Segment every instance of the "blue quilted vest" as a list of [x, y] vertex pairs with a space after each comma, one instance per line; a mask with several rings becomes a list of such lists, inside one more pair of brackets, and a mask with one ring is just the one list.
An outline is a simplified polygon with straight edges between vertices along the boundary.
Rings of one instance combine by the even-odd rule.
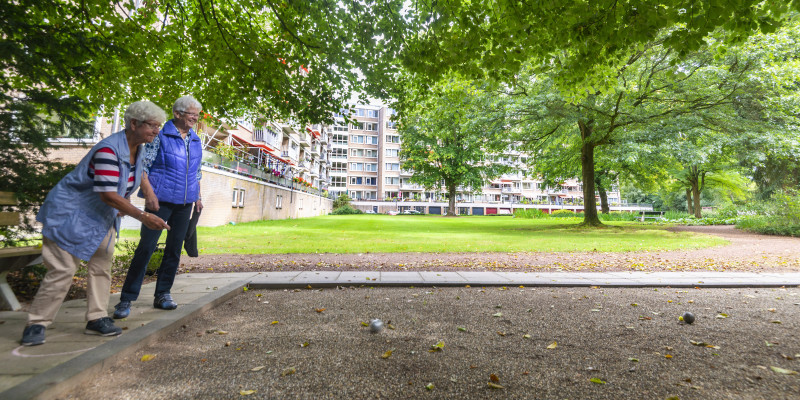
[[184, 204], [196, 202], [199, 197], [199, 183], [197, 179], [197, 174], [201, 166], [202, 154], [202, 148], [200, 140], [194, 130], [189, 130], [190, 140], [188, 153], [183, 139], [171, 120], [165, 124], [160, 132], [160, 147], [148, 174], [149, 181], [159, 201], [177, 204]]
[[[48, 194], [36, 218], [43, 226], [42, 235], [53, 241], [62, 249], [84, 261], [88, 261], [97, 250], [112, 226], [119, 232], [119, 224], [118, 211], [102, 201], [99, 193], [93, 191], [93, 179], [88, 176], [89, 164], [97, 150], [107, 147], [111, 148], [119, 158], [120, 178], [116, 193], [124, 197], [127, 189], [128, 179], [131, 170], [129, 146], [124, 130], [111, 135], [97, 143], [81, 161], [74, 170], [67, 174]], [[135, 180], [133, 190], [140, 185], [143, 170], [144, 148], [142, 144], [137, 151]]]

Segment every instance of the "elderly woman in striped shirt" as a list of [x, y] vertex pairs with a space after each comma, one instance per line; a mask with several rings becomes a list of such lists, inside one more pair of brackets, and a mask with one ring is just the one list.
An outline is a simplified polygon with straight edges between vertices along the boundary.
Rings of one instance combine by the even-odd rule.
[[166, 119], [164, 111], [151, 101], [139, 101], [130, 105], [124, 113], [125, 129], [111, 135], [97, 143], [74, 169], [68, 174], [50, 191], [37, 216], [37, 220], [43, 224], [42, 234], [43, 240], [42, 256], [47, 272], [29, 309], [28, 323], [23, 332], [22, 344], [28, 346], [43, 344], [45, 340], [45, 330], [53, 321], [70, 287], [79, 260], [88, 260], [86, 334], [109, 336], [119, 335], [122, 330], [115, 326], [107, 311], [110, 294], [110, 270], [120, 215], [130, 215], [152, 229], [170, 229], [164, 220], [150, 213], [141, 211], [129, 201], [130, 194], [142, 183], [143, 144], [151, 142], [157, 135], [160, 127]]

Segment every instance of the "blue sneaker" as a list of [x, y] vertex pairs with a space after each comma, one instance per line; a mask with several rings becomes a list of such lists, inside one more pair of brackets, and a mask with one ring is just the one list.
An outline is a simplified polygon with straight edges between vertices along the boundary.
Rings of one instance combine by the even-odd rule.
[[113, 319], [122, 319], [126, 318], [130, 315], [131, 301], [121, 301], [115, 306], [115, 310], [113, 314]]
[[112, 319], [107, 317], [104, 317], [88, 322], [87, 323], [84, 333], [89, 335], [112, 336], [116, 336], [122, 334], [122, 329], [115, 326]]
[[45, 334], [46, 326], [39, 324], [33, 324], [25, 327], [22, 339], [21, 344], [25, 346], [29, 346], [40, 345], [45, 343]]
[[172, 299], [171, 294], [167, 293], [159, 296], [155, 298], [153, 307], [156, 308], [166, 310], [173, 310], [177, 308], [178, 304]]

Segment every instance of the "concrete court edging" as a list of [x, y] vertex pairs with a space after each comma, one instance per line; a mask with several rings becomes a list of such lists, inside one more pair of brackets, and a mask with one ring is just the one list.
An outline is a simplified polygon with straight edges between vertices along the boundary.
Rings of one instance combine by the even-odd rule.
[[200, 298], [193, 304], [181, 307], [162, 318], [153, 321], [83, 354], [39, 374], [1, 393], [0, 400], [54, 399], [62, 397], [82, 383], [101, 373], [104, 369], [119, 360], [158, 340], [173, 328], [177, 327], [198, 313], [206, 312], [236, 295], [238, 290], [245, 286], [251, 278], [246, 278], [221, 288]]

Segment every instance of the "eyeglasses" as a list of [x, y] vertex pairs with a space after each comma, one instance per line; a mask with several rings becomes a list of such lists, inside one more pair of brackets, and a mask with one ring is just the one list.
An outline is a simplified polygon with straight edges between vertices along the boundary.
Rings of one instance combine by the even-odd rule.
[[152, 130], [159, 130], [161, 125], [162, 124], [156, 123], [152, 123], [145, 121], [140, 121], [139, 120], [140, 124], [145, 125], [151, 129]]
[[199, 113], [192, 113], [183, 111], [179, 111], [182, 115], [192, 117], [198, 118], [199, 117]]

